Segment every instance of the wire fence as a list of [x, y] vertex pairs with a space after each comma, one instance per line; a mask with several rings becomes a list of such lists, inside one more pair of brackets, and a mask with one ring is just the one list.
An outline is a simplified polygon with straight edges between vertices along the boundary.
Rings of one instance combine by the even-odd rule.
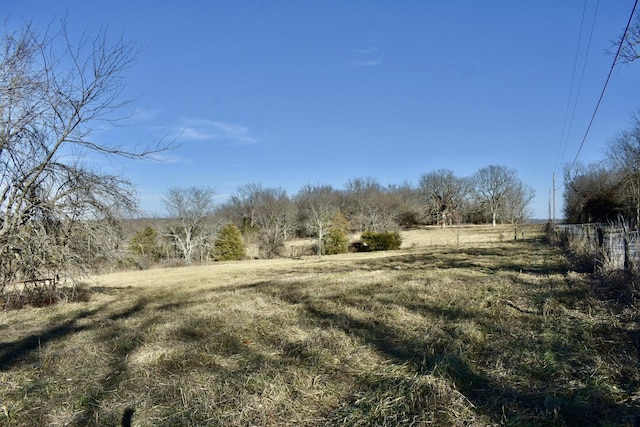
[[630, 230], [625, 227], [619, 226], [596, 224], [570, 224], [568, 225], [556, 225], [554, 230], [555, 238], [562, 242], [571, 249], [593, 257], [594, 264], [605, 270], [623, 270], [633, 272], [637, 272], [640, 265], [640, 237], [637, 230]]

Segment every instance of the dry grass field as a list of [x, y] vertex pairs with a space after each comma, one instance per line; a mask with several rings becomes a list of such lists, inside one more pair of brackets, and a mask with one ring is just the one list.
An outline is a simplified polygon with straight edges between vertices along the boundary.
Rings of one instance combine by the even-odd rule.
[[0, 425], [115, 426], [132, 414], [133, 426], [415, 426], [574, 425], [633, 426], [640, 422], [640, 338], [637, 307], [600, 294], [586, 275], [570, 271], [561, 251], [542, 240], [540, 227], [527, 228], [524, 239], [514, 241], [512, 228], [470, 227], [404, 232], [404, 246], [400, 251], [272, 260], [219, 263], [203, 266], [117, 273], [93, 278], [87, 283], [88, 301], [0, 313]]

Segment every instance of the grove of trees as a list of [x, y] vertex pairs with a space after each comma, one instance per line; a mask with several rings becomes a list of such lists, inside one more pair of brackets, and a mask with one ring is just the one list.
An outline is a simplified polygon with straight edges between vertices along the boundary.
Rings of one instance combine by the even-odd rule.
[[640, 119], [637, 115], [633, 121], [630, 128], [622, 131], [609, 141], [604, 159], [599, 162], [587, 165], [579, 165], [565, 170], [564, 212], [566, 220], [573, 223], [594, 222], [614, 222], [623, 221], [634, 228], [640, 224]]
[[439, 170], [423, 174], [417, 188], [408, 184], [383, 186], [373, 177], [350, 179], [341, 190], [328, 185], [304, 185], [298, 193], [290, 196], [281, 188], [267, 188], [257, 183], [243, 184], [226, 201], [213, 209], [213, 193], [206, 187], [172, 188], [166, 193], [165, 202], [167, 217], [162, 220], [159, 233], [169, 238], [168, 244], [172, 244], [186, 264], [191, 263], [191, 253], [200, 253], [202, 259], [224, 259], [214, 254], [221, 252], [216, 247], [221, 228], [231, 225], [241, 233], [244, 247], [252, 245], [258, 247], [257, 257], [270, 258], [286, 255], [284, 242], [292, 237], [311, 238], [315, 243], [307, 254], [319, 255], [346, 252], [348, 248], [348, 236], [353, 233], [384, 239], [401, 229], [429, 225], [447, 226], [460, 223], [519, 224], [529, 217], [528, 207], [535, 192], [518, 178], [516, 171], [502, 166], [493, 165], [481, 169], [471, 177], [457, 177], [451, 170]]

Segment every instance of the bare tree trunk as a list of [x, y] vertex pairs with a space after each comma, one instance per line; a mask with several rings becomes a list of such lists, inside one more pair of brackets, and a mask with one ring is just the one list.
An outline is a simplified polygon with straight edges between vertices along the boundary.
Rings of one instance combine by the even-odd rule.
[[323, 224], [321, 219], [317, 219], [318, 227], [318, 246], [317, 253], [318, 257], [322, 257], [323, 233]]

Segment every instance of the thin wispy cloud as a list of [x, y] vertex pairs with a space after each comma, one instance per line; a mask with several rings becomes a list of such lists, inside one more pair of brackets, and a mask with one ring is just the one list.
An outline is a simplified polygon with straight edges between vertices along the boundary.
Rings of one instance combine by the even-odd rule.
[[179, 139], [193, 141], [207, 140], [216, 138], [216, 134], [209, 131], [200, 127], [194, 126], [186, 126], [181, 129]]
[[378, 54], [379, 49], [376, 45], [372, 47], [358, 49], [354, 52], [357, 54], [357, 58], [349, 62], [349, 68], [361, 68], [374, 67], [379, 65], [383, 62], [382, 58]]
[[379, 65], [383, 62], [382, 59], [373, 59], [371, 60], [359, 60], [353, 61], [350, 63], [351, 67], [373, 67]]
[[376, 52], [380, 49], [376, 46], [375, 46], [367, 48], [359, 49], [355, 52], [362, 54], [371, 54]]
[[253, 144], [257, 143], [257, 139], [251, 135], [250, 129], [245, 126], [232, 123], [193, 118], [186, 118], [182, 120], [183, 125], [180, 129], [180, 135], [178, 139], [195, 141], [214, 140], [220, 140], [243, 144]]

